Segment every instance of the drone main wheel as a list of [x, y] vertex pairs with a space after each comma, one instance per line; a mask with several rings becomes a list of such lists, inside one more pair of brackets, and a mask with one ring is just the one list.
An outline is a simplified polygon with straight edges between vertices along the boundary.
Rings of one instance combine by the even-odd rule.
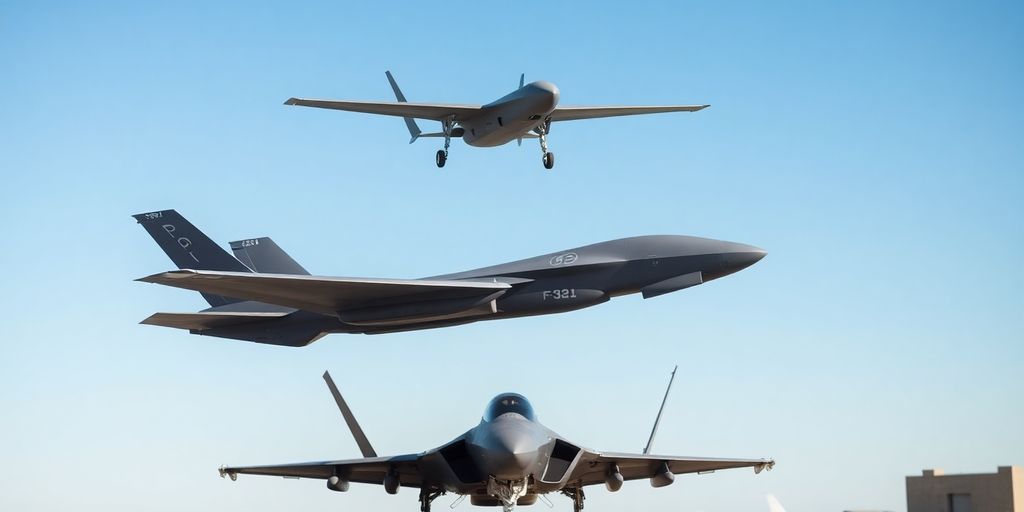
[[446, 160], [446, 152], [443, 150], [438, 150], [436, 154], [436, 159], [435, 157], [437, 167], [441, 168], [445, 166]]
[[552, 152], [546, 152], [543, 157], [543, 164], [546, 169], [552, 169], [554, 165], [554, 156]]

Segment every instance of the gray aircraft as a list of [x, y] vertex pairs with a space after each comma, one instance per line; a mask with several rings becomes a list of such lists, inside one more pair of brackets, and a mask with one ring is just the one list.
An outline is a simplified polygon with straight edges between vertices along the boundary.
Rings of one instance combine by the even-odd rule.
[[766, 251], [749, 245], [685, 236], [644, 236], [608, 241], [499, 265], [422, 279], [391, 279], [312, 276], [268, 238], [253, 238], [230, 243], [236, 259], [172, 209], [134, 215], [179, 269], [152, 275], [138, 280], [201, 292], [212, 307], [196, 313], [157, 313], [141, 322], [145, 324], [187, 329], [190, 333], [288, 346], [304, 346], [329, 333], [355, 333], [376, 334], [450, 326], [485, 320], [566, 312], [599, 304], [621, 295], [640, 292], [645, 299], [695, 286], [739, 271], [762, 259]]
[[673, 484], [676, 474], [703, 473], [726, 469], [752, 467], [756, 474], [775, 465], [772, 459], [741, 459], [654, 455], [649, 452], [662, 414], [660, 409], [646, 448], [641, 454], [597, 452], [572, 443], [539, 423], [527, 398], [515, 393], [502, 393], [490, 401], [479, 424], [445, 445], [421, 453], [381, 457], [377, 455], [330, 376], [325, 371], [324, 378], [364, 458], [355, 459], [263, 466], [226, 466], [219, 469], [221, 475], [236, 480], [238, 473], [325, 480], [328, 490], [346, 492], [352, 482], [382, 485], [388, 494], [396, 494], [402, 486], [419, 489], [420, 512], [429, 512], [433, 500], [447, 492], [469, 497], [473, 506], [502, 506], [504, 512], [511, 512], [516, 505], [531, 505], [549, 493], [561, 493], [572, 499], [575, 512], [583, 509], [584, 487], [603, 483], [610, 492], [617, 492], [626, 480], [649, 479], [651, 486], [657, 488]]
[[[544, 168], [551, 169], [554, 165], [554, 155], [548, 150], [547, 139], [552, 122], [671, 112], [696, 112], [710, 105], [614, 106], [558, 106], [560, 91], [552, 82], [538, 81], [524, 84], [525, 75], [521, 75], [518, 89], [490, 103], [482, 105], [427, 103], [408, 103], [391, 73], [387, 70], [386, 74], [398, 102], [380, 102], [289, 98], [284, 104], [403, 117], [411, 136], [410, 144], [423, 137], [438, 137], [444, 139], [444, 148], [436, 152], [436, 165], [443, 168], [447, 158], [451, 137], [461, 137], [470, 146], [485, 147], [499, 146], [515, 140], [521, 145], [523, 138], [539, 138]], [[441, 132], [423, 133], [414, 119], [441, 121]]]

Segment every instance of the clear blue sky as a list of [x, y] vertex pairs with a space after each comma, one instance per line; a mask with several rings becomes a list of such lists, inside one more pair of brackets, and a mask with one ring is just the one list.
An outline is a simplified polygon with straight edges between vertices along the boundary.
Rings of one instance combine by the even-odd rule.
[[[0, 7], [0, 268], [5, 269], [0, 297], [0, 510], [416, 510], [414, 491], [388, 497], [379, 487], [356, 486], [346, 495], [328, 492], [320, 482], [248, 477], [232, 483], [216, 478], [217, 466], [353, 457], [359, 453], [318, 376], [331, 369], [379, 453], [406, 453], [439, 445], [476, 423], [487, 399], [505, 389], [527, 394], [545, 424], [592, 449], [641, 450], [672, 364], [681, 370], [655, 446], [660, 453], [777, 458], [777, 470], [756, 476], [748, 470], [684, 477], [660, 491], [636, 481], [614, 495], [595, 487], [586, 510], [716, 511], [765, 510], [764, 493], [775, 493], [791, 512], [870, 508], [904, 511], [903, 477], [933, 466], [955, 471], [994, 471], [997, 465], [1024, 464], [1024, 272], [1021, 268], [1024, 245], [1024, 9], [1019, 2], [581, 3], [501, 4], [482, 2], [216, 4], [177, 2], [167, 5], [4, 2]], [[334, 335], [299, 350], [204, 338], [136, 323], [155, 311], [190, 311], [205, 307], [199, 295], [131, 281], [172, 266], [129, 214], [175, 207], [220, 242], [269, 234], [315, 274], [411, 278], [460, 270], [623, 236], [664, 233], [697, 235], [756, 244], [770, 251], [762, 263], [724, 280], [652, 300], [629, 297], [576, 313], [377, 337]], [[535, 141], [485, 151], [456, 142], [444, 170], [433, 167], [434, 139], [411, 144], [399, 119], [281, 106], [290, 95], [388, 100], [384, 69], [391, 69], [412, 100], [484, 103], [515, 88], [520, 73], [559, 84], [563, 104], [711, 103], [705, 112], [559, 124], [550, 138], [559, 165], [544, 172]]]

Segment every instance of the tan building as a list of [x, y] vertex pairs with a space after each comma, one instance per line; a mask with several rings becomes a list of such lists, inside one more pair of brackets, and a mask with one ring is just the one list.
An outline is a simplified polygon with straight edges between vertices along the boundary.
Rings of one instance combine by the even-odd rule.
[[996, 473], [945, 475], [942, 470], [924, 470], [921, 476], [906, 476], [907, 512], [1024, 512], [1024, 469], [1018, 466], [1000, 466]]

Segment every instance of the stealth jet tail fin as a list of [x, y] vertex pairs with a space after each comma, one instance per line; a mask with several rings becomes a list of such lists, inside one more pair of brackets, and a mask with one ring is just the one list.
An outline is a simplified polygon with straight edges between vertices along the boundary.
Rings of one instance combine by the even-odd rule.
[[311, 274], [285, 252], [270, 237], [264, 237], [230, 242], [230, 246], [235, 257], [255, 272], [264, 273], [299, 275], [307, 275]]
[[326, 370], [323, 377], [333, 396], [361, 452], [365, 458], [370, 458], [377, 457], [376, 453], [341, 394], [330, 375]]
[[[173, 209], [132, 215], [146, 230], [179, 269], [208, 270], [240, 272], [251, 272], [251, 270], [218, 245], [177, 212]], [[239, 299], [204, 293], [204, 297], [212, 307], [240, 302]]]
[[649, 453], [659, 426], [662, 414], [670, 392], [678, 366], [675, 366], [672, 372], [671, 377], [656, 418], [653, 428], [646, 446], [643, 451], [644, 456], [649, 454]]
[[[416, 141], [420, 137], [421, 131], [414, 118], [408, 117], [403, 117], [405, 123], [411, 135], [410, 144]], [[408, 102], [390, 71], [386, 71], [386, 75], [392, 88], [398, 102], [404, 103]]]

